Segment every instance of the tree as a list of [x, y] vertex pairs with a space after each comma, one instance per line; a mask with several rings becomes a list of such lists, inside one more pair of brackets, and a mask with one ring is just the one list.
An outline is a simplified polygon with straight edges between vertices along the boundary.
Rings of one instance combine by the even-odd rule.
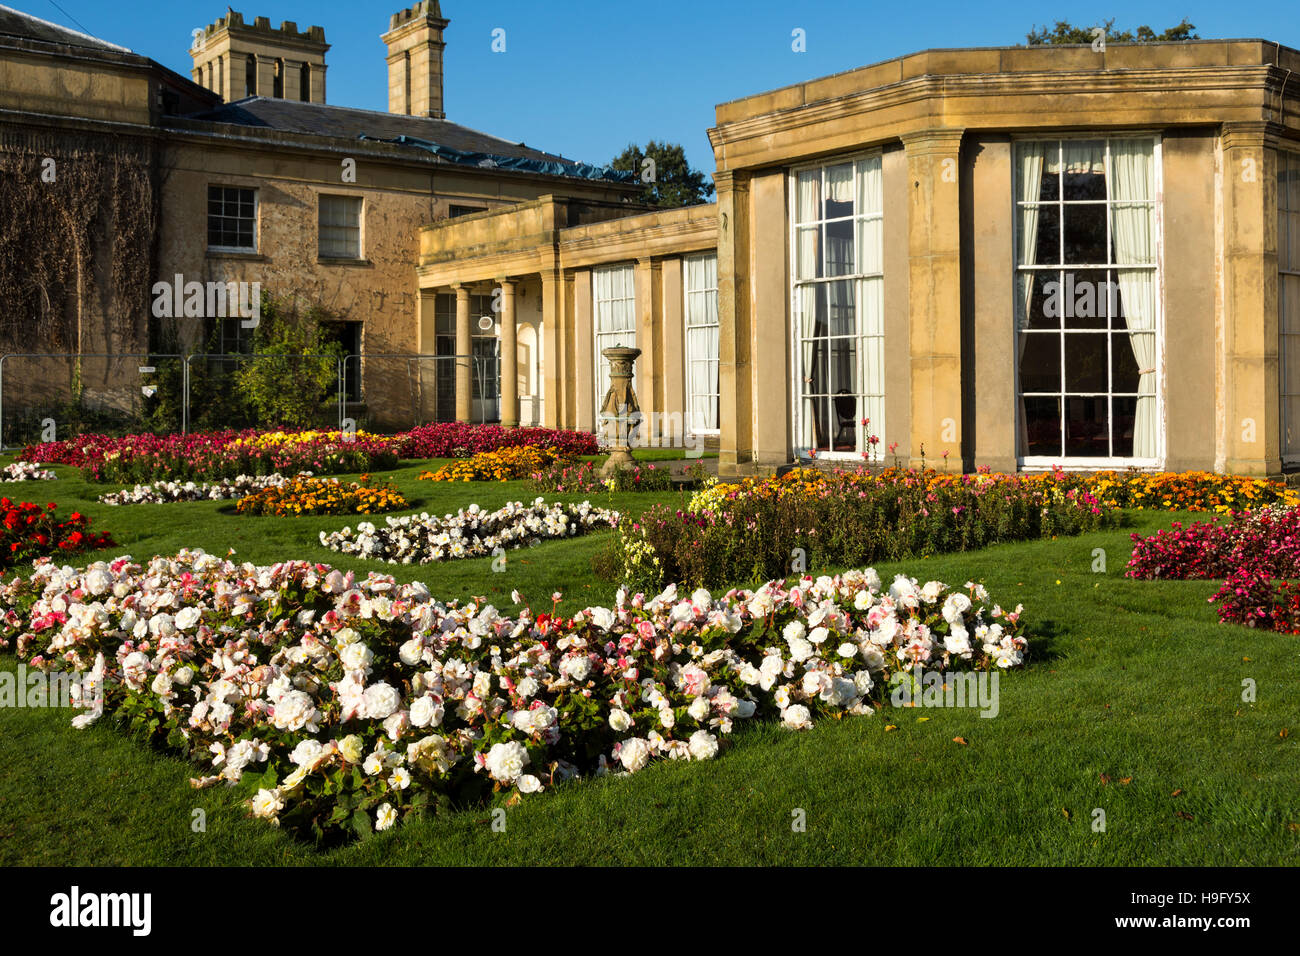
[[690, 168], [683, 147], [678, 144], [660, 143], [650, 140], [643, 151], [638, 144], [630, 144], [611, 164], [614, 170], [636, 172], [643, 186], [637, 201], [659, 208], [675, 208], [705, 202], [714, 194], [714, 186], [703, 172]]
[[338, 360], [343, 354], [341, 345], [328, 339], [322, 324], [327, 315], [316, 307], [300, 308], [296, 301], [264, 296], [261, 300], [260, 320], [254, 331], [252, 355], [242, 362], [234, 377], [239, 391], [266, 425], [310, 426], [322, 419], [322, 407], [327, 400], [336, 399], [339, 382]]
[[1135, 31], [1116, 31], [1112, 28], [1116, 19], [1112, 18], [1092, 27], [1077, 27], [1066, 21], [1057, 21], [1051, 31], [1046, 27], [1036, 28], [1025, 36], [1029, 45], [1093, 44], [1094, 38], [1093, 31], [1097, 26], [1105, 31], [1105, 40], [1110, 43], [1139, 43], [1169, 41], [1182, 41], [1198, 39], [1194, 25], [1185, 18], [1178, 24], [1158, 34], [1148, 25], [1139, 26]]

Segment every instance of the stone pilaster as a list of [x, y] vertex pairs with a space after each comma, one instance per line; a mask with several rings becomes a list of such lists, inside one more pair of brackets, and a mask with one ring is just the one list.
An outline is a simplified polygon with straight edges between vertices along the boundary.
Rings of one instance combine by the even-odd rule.
[[1279, 373], [1278, 226], [1276, 127], [1264, 122], [1224, 123], [1221, 134], [1223, 231], [1222, 262], [1223, 305], [1218, 328], [1216, 372], [1220, 385], [1219, 431], [1215, 466], [1228, 473], [1275, 474], [1280, 472], [1281, 411]]
[[910, 297], [911, 434], [909, 458], [914, 466], [920, 466], [923, 452], [927, 465], [942, 462], [945, 450], [951, 463], [962, 461], [960, 226], [959, 154], [963, 129], [936, 128], [905, 134], [902, 138], [907, 163], [908, 213], [908, 274]]
[[470, 290], [465, 284], [457, 283], [453, 287], [456, 297], [456, 317], [455, 324], [456, 344], [455, 413], [457, 421], [470, 422], [472, 413], [472, 376], [476, 373], [471, 359], [472, 349], [470, 310]]
[[496, 282], [501, 294], [500, 333], [500, 386], [501, 422], [504, 427], [516, 427], [519, 422], [517, 328], [516, 321], [516, 282], [503, 277]]
[[717, 193], [718, 235], [719, 388], [720, 474], [734, 475], [753, 466], [752, 420], [753, 388], [750, 365], [751, 332], [750, 275], [750, 184], [748, 173], [726, 170], [714, 174]]

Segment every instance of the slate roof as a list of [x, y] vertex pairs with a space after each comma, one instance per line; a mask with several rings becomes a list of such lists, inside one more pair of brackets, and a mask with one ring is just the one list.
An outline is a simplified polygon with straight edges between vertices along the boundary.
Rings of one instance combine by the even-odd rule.
[[0, 4], [0, 35], [82, 47], [118, 53], [132, 53], [129, 49], [30, 15]]
[[185, 117], [192, 120], [256, 127], [350, 140], [355, 140], [362, 134], [375, 139], [390, 140], [403, 135], [432, 142], [458, 150], [556, 162], [572, 162], [563, 157], [535, 149], [445, 120], [329, 105], [255, 96], [243, 99]]

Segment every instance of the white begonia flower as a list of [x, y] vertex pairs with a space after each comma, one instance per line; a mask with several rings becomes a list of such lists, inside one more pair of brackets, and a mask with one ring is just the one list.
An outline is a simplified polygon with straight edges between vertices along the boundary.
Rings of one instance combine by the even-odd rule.
[[522, 774], [517, 778], [516, 785], [520, 792], [525, 793], [534, 793], [539, 792], [544, 788], [539, 778], [530, 774]]
[[360, 763], [364, 756], [364, 743], [361, 737], [355, 734], [351, 734], [338, 741], [338, 747], [339, 751], [348, 763]]
[[318, 740], [311, 738], [305, 738], [299, 742], [290, 755], [291, 762], [300, 767], [314, 765], [324, 749], [323, 745]]
[[633, 737], [622, 742], [618, 756], [619, 761], [626, 770], [633, 772], [640, 770], [648, 763], [650, 755], [650, 747], [647, 741], [641, 738]]
[[784, 709], [782, 716], [783, 724], [793, 729], [809, 729], [812, 725], [810, 711], [804, 705], [792, 704]]
[[376, 831], [384, 831], [389, 829], [396, 823], [397, 817], [397, 811], [388, 803], [384, 803], [377, 809], [375, 827]]
[[373, 652], [362, 642], [356, 641], [345, 645], [339, 651], [340, 660], [346, 670], [368, 670], [370, 665], [374, 658]]
[[814, 654], [813, 645], [803, 638], [795, 638], [789, 642], [791, 659], [797, 662], [802, 662]]
[[825, 641], [829, 635], [829, 630], [825, 627], [820, 626], [813, 629], [808, 635], [808, 640], [815, 645], [819, 645]]
[[704, 697], [697, 697], [692, 702], [688, 708], [688, 713], [695, 721], [701, 721], [708, 717], [710, 710], [710, 706], [708, 698]]
[[436, 727], [441, 724], [444, 714], [444, 706], [432, 697], [425, 696], [416, 700], [410, 707], [409, 718], [411, 725], [418, 728]]
[[489, 773], [495, 780], [508, 785], [514, 783], [522, 773], [524, 768], [530, 763], [530, 758], [524, 746], [520, 742], [512, 741], [494, 744], [485, 757], [485, 766]]
[[284, 807], [279, 788], [271, 790], [261, 788], [252, 800], [252, 808], [254, 815], [260, 818], [274, 818]]
[[181, 609], [175, 616], [174, 623], [177, 630], [184, 631], [188, 631], [195, 627], [198, 623], [201, 617], [201, 609], [195, 607], [189, 606]]
[[625, 711], [619, 708], [615, 708], [611, 710], [608, 720], [609, 726], [615, 731], [621, 733], [629, 729], [632, 725], [633, 721], [629, 714]]
[[695, 760], [712, 759], [718, 752], [718, 741], [714, 735], [704, 730], [697, 730], [690, 738], [688, 744], [690, 757]]
[[363, 694], [363, 718], [384, 720], [397, 711], [401, 704], [400, 693], [390, 685], [384, 682], [378, 682], [367, 687]]
[[388, 783], [391, 788], [399, 790], [403, 790], [409, 787], [412, 779], [410, 773], [404, 768], [398, 767], [393, 772], [388, 779]]

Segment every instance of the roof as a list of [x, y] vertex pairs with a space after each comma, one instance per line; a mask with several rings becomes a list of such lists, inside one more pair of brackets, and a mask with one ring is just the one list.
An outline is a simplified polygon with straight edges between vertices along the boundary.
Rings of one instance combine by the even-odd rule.
[[563, 157], [532, 148], [441, 119], [402, 115], [370, 110], [256, 96], [243, 99], [186, 117], [187, 119], [263, 128], [352, 140], [364, 135], [370, 139], [392, 140], [402, 136], [439, 144], [456, 150], [552, 162], [572, 162]]
[[0, 36], [18, 37], [118, 53], [132, 53], [129, 49], [30, 15], [0, 4]]

